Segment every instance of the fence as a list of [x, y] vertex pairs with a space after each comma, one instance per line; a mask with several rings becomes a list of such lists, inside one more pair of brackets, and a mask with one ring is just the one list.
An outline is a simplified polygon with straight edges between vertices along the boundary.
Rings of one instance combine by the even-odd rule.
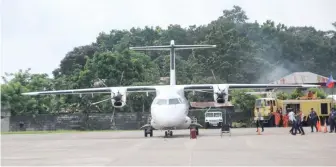
[[[86, 115], [81, 113], [73, 114], [57, 114], [55, 115], [47, 114], [32, 116], [13, 116], [9, 117], [9, 131], [30, 130], [36, 130], [40, 131], [47, 130], [108, 130], [112, 129], [117, 130], [133, 130], [138, 129], [142, 126], [147, 123], [148, 118], [151, 114], [148, 112], [115, 112], [114, 117], [112, 113], [91, 113]], [[195, 116], [200, 124], [204, 125], [204, 111], [194, 111], [190, 112], [190, 116]], [[232, 120], [242, 120], [249, 117], [245, 112], [237, 112], [232, 114]], [[23, 128], [20, 128], [20, 123], [23, 123]]]

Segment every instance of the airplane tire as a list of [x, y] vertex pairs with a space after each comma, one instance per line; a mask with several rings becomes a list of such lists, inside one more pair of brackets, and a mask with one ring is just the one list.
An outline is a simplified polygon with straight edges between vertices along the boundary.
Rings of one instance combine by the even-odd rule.
[[150, 133], [150, 137], [154, 136], [153, 135], [153, 130], [151, 130]]
[[199, 130], [197, 126], [196, 128], [196, 134], [198, 137], [199, 134]]
[[147, 133], [145, 129], [144, 134], [144, 136], [147, 137]]
[[165, 137], [169, 136], [168, 135], [168, 132], [166, 130], [165, 132]]
[[170, 131], [169, 135], [172, 136], [173, 136], [173, 131]]

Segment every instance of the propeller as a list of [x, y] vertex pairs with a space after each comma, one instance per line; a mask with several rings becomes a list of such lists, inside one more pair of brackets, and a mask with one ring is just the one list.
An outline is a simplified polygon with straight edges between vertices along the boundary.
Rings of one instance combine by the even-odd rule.
[[227, 95], [224, 88], [222, 91], [219, 87], [218, 85], [218, 90], [220, 91], [216, 92], [217, 95], [217, 99], [216, 99], [218, 103], [224, 103], [225, 101], [224, 97]]
[[121, 106], [123, 102], [122, 97], [124, 95], [120, 94], [119, 90], [117, 94], [117, 95], [111, 98], [111, 99], [115, 100], [115, 104], [113, 105], [120, 106]]
[[[121, 93], [120, 95], [119, 89], [116, 95], [114, 92], [114, 96], [100, 101], [93, 103], [91, 104], [94, 105], [110, 100], [114, 99], [113, 100], [115, 101], [115, 103], [111, 105], [121, 106], [124, 101], [122, 99], [123, 95]], [[102, 79], [98, 78], [99, 82], [106, 87], [108, 87]], [[123, 78], [124, 70], [121, 75], [120, 84], [120, 86]]]
[[[85, 102], [84, 103], [85, 111], [93, 109], [92, 107], [97, 108], [100, 112], [101, 110], [98, 106], [94, 106], [96, 105], [90, 100], [88, 95], [83, 95], [85, 96], [81, 96], [81, 101], [82, 101], [81, 103]], [[77, 104], [77, 107], [80, 107], [80, 104]]]
[[[217, 97], [216, 101], [219, 103], [224, 103], [225, 101], [224, 97], [227, 95], [225, 89], [221, 90], [218, 84], [217, 86], [219, 91], [217, 93], [216, 91]], [[214, 73], [212, 69], [211, 70], [212, 74], [216, 82], [218, 83]]]

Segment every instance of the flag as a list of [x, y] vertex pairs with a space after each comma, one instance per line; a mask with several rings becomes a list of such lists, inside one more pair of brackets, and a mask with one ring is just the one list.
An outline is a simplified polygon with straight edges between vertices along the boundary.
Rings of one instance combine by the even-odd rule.
[[332, 76], [331, 74], [326, 84], [327, 87], [329, 88], [333, 88], [335, 83]]

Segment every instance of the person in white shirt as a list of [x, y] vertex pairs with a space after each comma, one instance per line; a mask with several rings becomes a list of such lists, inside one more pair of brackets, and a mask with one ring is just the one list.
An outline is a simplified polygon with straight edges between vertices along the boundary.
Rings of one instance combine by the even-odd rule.
[[295, 121], [295, 115], [293, 111], [290, 111], [288, 115], [289, 116], [289, 120], [293, 122]]
[[295, 119], [295, 113], [292, 111], [290, 111], [288, 115], [289, 117], [290, 122], [291, 120], [292, 126], [292, 127], [289, 132], [293, 135], [296, 135], [297, 131], [299, 131], [300, 134], [302, 132], [300, 131], [302, 130], [298, 129], [296, 117]]
[[257, 118], [256, 122], [257, 130], [256, 132], [258, 132], [259, 125], [260, 127], [261, 125], [262, 131], [263, 132], [264, 132], [263, 119], [261, 112], [260, 113], [259, 108], [257, 108]]

